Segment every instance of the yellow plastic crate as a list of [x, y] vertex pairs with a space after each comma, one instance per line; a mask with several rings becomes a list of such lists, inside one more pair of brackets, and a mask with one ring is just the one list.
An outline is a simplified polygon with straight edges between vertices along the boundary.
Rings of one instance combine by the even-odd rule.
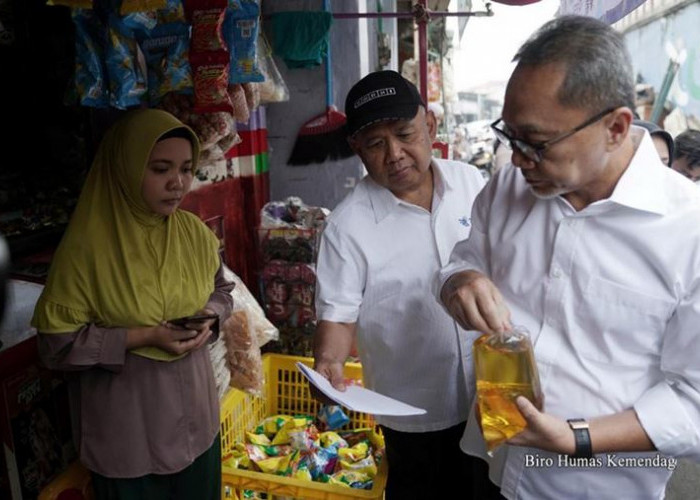
[[42, 490], [38, 496], [38, 500], [56, 500], [62, 495], [67, 498], [75, 499], [94, 500], [94, 494], [92, 489], [90, 473], [80, 463], [76, 461], [46, 486]]
[[[270, 353], [263, 355], [264, 384], [262, 397], [255, 397], [235, 389], [230, 390], [221, 403], [221, 434], [223, 455], [231, 450], [236, 442], [244, 442], [245, 432], [253, 428], [266, 417], [278, 414], [301, 414], [316, 415], [320, 405], [310, 394], [306, 379], [297, 369], [295, 364], [298, 360], [312, 367], [313, 359]], [[316, 482], [312, 482], [253, 471], [222, 467], [222, 487], [224, 499], [242, 498], [241, 490], [250, 490], [267, 493], [275, 497], [314, 500], [383, 499], [387, 476], [387, 462], [385, 458], [380, 464], [371, 490], [363, 490]], [[347, 411], [350, 422], [347, 427], [353, 429], [375, 427], [375, 423], [371, 416], [363, 413]], [[345, 367], [345, 378], [362, 379], [361, 364], [347, 363]]]

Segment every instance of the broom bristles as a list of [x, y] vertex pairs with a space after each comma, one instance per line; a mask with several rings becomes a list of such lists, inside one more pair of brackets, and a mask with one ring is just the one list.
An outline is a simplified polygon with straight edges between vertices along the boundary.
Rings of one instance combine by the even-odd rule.
[[336, 160], [351, 157], [354, 153], [348, 144], [345, 128], [346, 117], [332, 106], [325, 113], [305, 123], [300, 130], [287, 163], [291, 165], [307, 165], [313, 163], [322, 163], [328, 160]]

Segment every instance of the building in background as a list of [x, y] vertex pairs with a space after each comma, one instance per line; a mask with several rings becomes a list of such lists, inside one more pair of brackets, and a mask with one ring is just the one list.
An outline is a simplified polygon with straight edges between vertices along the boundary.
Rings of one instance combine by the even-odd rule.
[[688, 128], [700, 129], [700, 29], [700, 3], [696, 0], [648, 0], [614, 25], [624, 35], [633, 60], [634, 69], [637, 77], [639, 101], [637, 111], [640, 117], [653, 121], [667, 129], [674, 136]]

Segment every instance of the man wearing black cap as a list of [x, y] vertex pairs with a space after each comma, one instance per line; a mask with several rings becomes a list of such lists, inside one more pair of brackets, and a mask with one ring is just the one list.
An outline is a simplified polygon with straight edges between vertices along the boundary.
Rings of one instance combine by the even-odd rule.
[[471, 345], [475, 334], [460, 329], [429, 292], [435, 272], [446, 262], [455, 243], [469, 235], [471, 203], [485, 182], [477, 169], [467, 164], [431, 158], [431, 146], [436, 133], [436, 116], [427, 110], [415, 86], [395, 71], [379, 71], [362, 78], [348, 93], [345, 105], [349, 143], [369, 173], [330, 215], [321, 243], [317, 268], [316, 310], [319, 321], [315, 339], [315, 368], [327, 377], [336, 388], [343, 390], [342, 367], [356, 341], [366, 387], [428, 411], [425, 415], [396, 417], [376, 416], [385, 436], [389, 471], [386, 499], [447, 498], [454, 491], [467, 492], [470, 474], [483, 463], [462, 453], [458, 446], [473, 395]]

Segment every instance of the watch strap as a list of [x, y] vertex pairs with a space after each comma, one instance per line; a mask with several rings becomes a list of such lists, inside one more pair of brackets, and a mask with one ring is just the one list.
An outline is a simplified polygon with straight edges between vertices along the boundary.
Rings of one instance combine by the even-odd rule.
[[574, 458], [591, 458], [593, 454], [588, 422], [585, 419], [577, 418], [575, 419], [568, 419], [567, 422], [574, 433], [575, 441], [575, 451], [573, 455], [570, 455]]

